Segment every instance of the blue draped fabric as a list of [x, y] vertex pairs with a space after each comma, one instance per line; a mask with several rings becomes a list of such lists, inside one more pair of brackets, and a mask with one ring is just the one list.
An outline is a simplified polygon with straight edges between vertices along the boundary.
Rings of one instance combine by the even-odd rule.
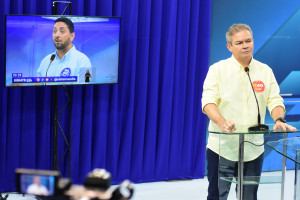
[[[179, 179], [202, 178], [204, 174], [205, 160], [205, 139], [206, 119], [201, 110], [201, 101], [202, 85], [208, 69], [210, 28], [210, 0], [72, 0], [72, 15], [105, 16], [121, 16], [120, 58], [119, 63], [119, 85], [103, 85], [66, 87], [66, 90], [71, 92], [72, 103], [71, 108], [64, 111], [59, 121], [66, 135], [71, 131], [71, 161], [67, 156], [63, 157], [66, 145], [61, 134], [58, 135], [58, 160], [61, 161], [59, 167], [63, 176], [68, 177], [68, 163], [71, 162], [71, 177], [74, 183], [83, 183], [88, 172], [95, 168], [104, 168], [111, 172], [115, 184], [127, 178], [134, 182], [143, 182]], [[53, 169], [53, 87], [4, 88], [4, 64], [1, 64], [0, 111], [0, 191], [15, 191], [15, 179], [14, 172], [15, 168]], [[4, 14], [51, 14], [52, 0], [4, 0], [0, 2], [1, 26], [1, 51], [0, 62], [4, 63], [5, 25]], [[62, 88], [58, 87], [58, 111], [61, 111], [67, 99]], [[67, 125], [71, 119], [71, 128]]]

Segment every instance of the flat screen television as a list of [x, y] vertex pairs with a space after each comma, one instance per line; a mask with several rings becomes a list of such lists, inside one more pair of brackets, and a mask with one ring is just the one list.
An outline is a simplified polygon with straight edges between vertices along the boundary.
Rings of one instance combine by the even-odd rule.
[[[27, 15], [6, 15], [5, 18], [5, 79], [5, 87], [35, 86], [72, 85], [103, 84], [114, 84], [118, 83], [119, 60], [120, 20], [121, 22], [121, 17], [103, 17], [81, 16]], [[54, 29], [55, 20], [61, 17], [65, 17], [71, 20], [74, 25], [74, 38], [71, 42], [73, 46], [63, 57], [58, 56], [55, 43], [59, 44], [65, 42], [54, 32], [60, 32], [60, 27]]]

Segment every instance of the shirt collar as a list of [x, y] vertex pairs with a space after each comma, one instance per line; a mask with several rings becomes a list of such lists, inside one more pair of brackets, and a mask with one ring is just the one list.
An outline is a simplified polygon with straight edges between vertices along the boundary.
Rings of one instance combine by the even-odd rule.
[[254, 58], [252, 57], [251, 61], [248, 67], [249, 67], [249, 69], [254, 66]]
[[[240, 70], [244, 70], [244, 67], [235, 59], [233, 55], [231, 57], [231, 61], [233, 62], [235, 67]], [[254, 60], [252, 56], [250, 63], [248, 67], [249, 67], [250, 70], [250, 67], [254, 65], [254, 61], [252, 60]]]
[[[61, 60], [61, 61], [69, 58], [72, 52], [76, 50], [74, 49], [76, 49], [74, 45], [72, 45], [72, 47], [64, 56]], [[57, 51], [55, 51], [56, 56], [59, 60], [58, 54], [57, 56]]]

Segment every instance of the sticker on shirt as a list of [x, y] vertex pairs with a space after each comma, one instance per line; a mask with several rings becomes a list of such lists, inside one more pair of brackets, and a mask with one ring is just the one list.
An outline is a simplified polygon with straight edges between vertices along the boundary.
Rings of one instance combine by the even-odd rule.
[[69, 68], [65, 68], [61, 71], [60, 76], [65, 77], [67, 77], [71, 75], [71, 69]]
[[260, 93], [264, 91], [265, 90], [265, 86], [263, 82], [259, 80], [258, 81], [254, 81], [252, 85], [253, 85], [253, 88], [255, 92]]

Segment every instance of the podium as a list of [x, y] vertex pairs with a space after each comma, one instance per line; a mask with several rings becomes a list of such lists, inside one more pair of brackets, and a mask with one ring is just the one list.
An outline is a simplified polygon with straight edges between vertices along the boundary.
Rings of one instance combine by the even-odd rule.
[[268, 142], [267, 145], [283, 156], [284, 158], [288, 158], [295, 162], [295, 171], [294, 190], [294, 200], [299, 199], [300, 199], [300, 182], [299, 184], [300, 178], [300, 173], [299, 175], [300, 169], [300, 137], [292, 137], [294, 138], [289, 138], [281, 139], [277, 141]]
[[[243, 200], [243, 188], [261, 184], [281, 184], [281, 200], [284, 200], [284, 184], [285, 180], [286, 160], [289, 151], [284, 151], [285, 147], [288, 147], [288, 145], [271, 145], [273, 141], [282, 144], [291, 137], [295, 137], [300, 131], [292, 132], [275, 132], [271, 130], [260, 132], [248, 132], [248, 128], [249, 126], [246, 125], [242, 126], [236, 126], [237, 130], [233, 133], [227, 133], [215, 131], [209, 131], [210, 136], [212, 133], [214, 138], [218, 138], [219, 144], [219, 184], [223, 182], [229, 182], [237, 184], [237, 200]], [[244, 166], [245, 162], [252, 160], [257, 158], [256, 154], [263, 153], [266, 148], [270, 148], [279, 152], [277, 148], [272, 148], [276, 146], [278, 148], [280, 146], [283, 151], [282, 155], [286, 155], [282, 157], [281, 176], [250, 176], [244, 175]], [[229, 160], [237, 163], [238, 167], [238, 171], [235, 177], [231, 175], [227, 176], [224, 172], [224, 164], [223, 160]], [[298, 158], [295, 154], [294, 159], [296, 157], [300, 165], [300, 152]], [[300, 151], [300, 137], [299, 139], [299, 153]], [[271, 124], [270, 127], [274, 127]]]

